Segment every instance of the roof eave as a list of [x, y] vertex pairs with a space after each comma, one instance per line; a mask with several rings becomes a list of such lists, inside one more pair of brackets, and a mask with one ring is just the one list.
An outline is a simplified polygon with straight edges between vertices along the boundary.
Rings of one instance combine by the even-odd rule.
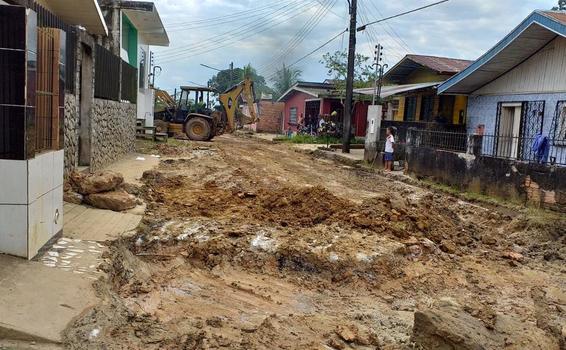
[[[150, 2], [128, 1], [122, 2], [122, 9], [135, 26], [140, 35], [144, 36], [145, 42], [150, 45], [155, 46], [162, 46], [166, 47], [170, 45], [170, 40], [159, 13], [154, 3]], [[151, 21], [136, 21], [135, 17], [137, 13], [146, 14], [151, 13]]]
[[566, 37], [566, 25], [547, 15], [540, 11], [534, 11], [496, 45], [468, 67], [461, 72], [455, 75], [438, 87], [439, 94], [452, 94], [469, 95], [478, 89], [461, 90], [454, 87], [470, 76], [493, 59], [507, 47], [512, 43], [527, 29], [532, 25], [538, 25], [549, 30], [562, 37]]

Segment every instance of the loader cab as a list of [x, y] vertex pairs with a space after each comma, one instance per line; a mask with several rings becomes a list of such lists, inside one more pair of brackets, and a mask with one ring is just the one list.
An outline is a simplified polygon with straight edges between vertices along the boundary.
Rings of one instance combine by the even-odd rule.
[[184, 123], [188, 115], [193, 113], [205, 115], [209, 115], [212, 113], [210, 100], [211, 94], [215, 94], [215, 90], [207, 87], [202, 87], [182, 86], [180, 94], [177, 103], [177, 109], [173, 118], [173, 123]]

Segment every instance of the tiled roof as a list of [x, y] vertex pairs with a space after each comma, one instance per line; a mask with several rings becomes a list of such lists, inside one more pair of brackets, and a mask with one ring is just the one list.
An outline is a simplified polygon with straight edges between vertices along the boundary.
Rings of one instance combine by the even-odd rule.
[[458, 73], [466, 68], [473, 63], [473, 61], [443, 57], [430, 56], [420, 55], [414, 55], [410, 54], [405, 57], [421, 65], [429, 68], [440, 73], [449, 73], [454, 74]]

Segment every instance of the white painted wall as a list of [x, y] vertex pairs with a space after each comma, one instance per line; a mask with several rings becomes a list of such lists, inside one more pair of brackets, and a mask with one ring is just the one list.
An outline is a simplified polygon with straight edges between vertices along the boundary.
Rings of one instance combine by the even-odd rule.
[[63, 184], [64, 150], [43, 153], [28, 161], [0, 160], [0, 178], [7, 181], [6, 186], [0, 186], [0, 252], [30, 259], [34, 258], [42, 247], [57, 234], [62, 231], [63, 219]]
[[[145, 77], [145, 82], [142, 87], [140, 87], [139, 80], [139, 73], [138, 76], [138, 89], [137, 112], [137, 119], [145, 119], [145, 126], [154, 126], [154, 90], [149, 87], [150, 61], [150, 46], [145, 41], [142, 35], [138, 35], [138, 58], [141, 62], [142, 56], [142, 52], [145, 52], [145, 57], [146, 61], [144, 73]], [[140, 70], [142, 65], [137, 65]]]
[[566, 92], [566, 38], [558, 37], [537, 53], [517, 67], [484, 87], [474, 92], [474, 95], [518, 94], [549, 93]]

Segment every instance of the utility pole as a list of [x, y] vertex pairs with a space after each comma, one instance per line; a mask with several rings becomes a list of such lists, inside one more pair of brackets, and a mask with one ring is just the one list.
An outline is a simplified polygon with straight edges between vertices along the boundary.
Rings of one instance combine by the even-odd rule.
[[374, 92], [373, 96], [372, 105], [376, 105], [377, 97], [379, 95], [378, 90], [379, 69], [379, 61], [381, 57], [381, 52], [382, 46], [379, 44], [375, 46], [375, 54], [374, 61], [375, 67], [374, 88]]
[[343, 145], [342, 149], [343, 153], [350, 153], [351, 124], [353, 108], [353, 94], [354, 74], [356, 50], [356, 37], [357, 15], [357, 0], [348, 0], [350, 7], [350, 18], [349, 41], [348, 66], [347, 68], [346, 91], [346, 96], [343, 126]]

